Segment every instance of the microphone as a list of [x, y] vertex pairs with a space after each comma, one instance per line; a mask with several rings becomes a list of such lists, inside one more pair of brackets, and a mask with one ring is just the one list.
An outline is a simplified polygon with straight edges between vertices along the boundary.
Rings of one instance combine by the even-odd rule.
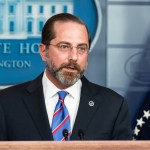
[[82, 129], [79, 129], [78, 131], [78, 135], [80, 139], [80, 140], [84, 140], [84, 133]]
[[63, 135], [65, 139], [65, 141], [68, 141], [68, 130], [66, 129], [63, 130]]

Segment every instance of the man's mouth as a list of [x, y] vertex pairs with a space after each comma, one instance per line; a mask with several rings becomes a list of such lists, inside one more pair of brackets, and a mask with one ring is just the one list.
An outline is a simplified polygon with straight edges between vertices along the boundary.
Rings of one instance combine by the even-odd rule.
[[73, 72], [77, 72], [78, 71], [76, 67], [72, 66], [67, 66], [63, 68], [65, 70], [63, 71]]
[[80, 67], [76, 62], [70, 61], [72, 62], [62, 64], [60, 68], [58, 69], [61, 70], [62, 70], [69, 73], [80, 73], [81, 71]]

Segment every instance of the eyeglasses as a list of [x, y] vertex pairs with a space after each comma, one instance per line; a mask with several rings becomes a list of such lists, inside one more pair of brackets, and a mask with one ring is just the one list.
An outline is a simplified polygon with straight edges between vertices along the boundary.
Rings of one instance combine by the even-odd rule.
[[77, 49], [78, 54], [82, 54], [81, 55], [85, 54], [89, 52], [89, 49], [87, 45], [85, 44], [78, 45], [77, 47], [72, 46], [70, 43], [62, 43], [62, 42], [55, 45], [53, 44], [48, 44], [54, 46], [57, 48], [58, 48], [59, 51], [66, 52], [70, 52], [73, 48], [73, 47]]

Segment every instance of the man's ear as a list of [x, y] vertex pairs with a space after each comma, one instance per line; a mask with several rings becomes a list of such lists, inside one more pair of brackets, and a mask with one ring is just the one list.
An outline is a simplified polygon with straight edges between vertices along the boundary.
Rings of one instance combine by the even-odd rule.
[[45, 45], [41, 43], [39, 46], [39, 52], [41, 57], [44, 62], [46, 61], [46, 45]]

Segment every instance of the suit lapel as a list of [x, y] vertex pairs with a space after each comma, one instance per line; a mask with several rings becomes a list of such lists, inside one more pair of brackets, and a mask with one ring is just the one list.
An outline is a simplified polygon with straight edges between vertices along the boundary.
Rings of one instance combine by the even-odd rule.
[[39, 133], [41, 136], [42, 140], [51, 140], [53, 139], [52, 136], [50, 127], [47, 114], [45, 105], [44, 100], [42, 84], [42, 74], [40, 77], [35, 80], [29, 85], [27, 89], [28, 93], [28, 95], [24, 98], [24, 102], [26, 106], [29, 113], [30, 113], [31, 117], [33, 120], [35, 124], [35, 126], [39, 132]]
[[84, 131], [84, 134], [88, 128], [89, 125], [92, 120], [93, 117], [95, 112], [96, 111], [98, 106], [99, 106], [99, 102], [94, 99], [94, 97], [95, 97], [93, 92], [91, 91], [89, 82], [84, 78], [82, 80], [82, 84], [81, 95], [80, 102], [76, 118], [72, 134], [71, 139], [71, 140], [75, 140], [79, 139], [78, 134], [78, 130], [81, 129]]

